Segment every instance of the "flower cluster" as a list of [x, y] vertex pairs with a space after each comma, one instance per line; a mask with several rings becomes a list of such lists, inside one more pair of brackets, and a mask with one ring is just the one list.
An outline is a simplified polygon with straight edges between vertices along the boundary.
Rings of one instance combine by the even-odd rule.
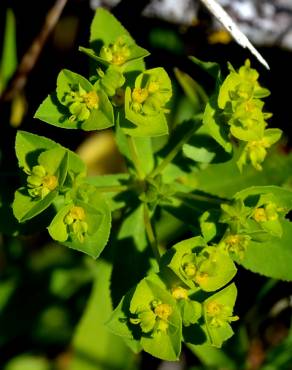
[[99, 56], [103, 59], [109, 63], [120, 66], [121, 65], [125, 63], [130, 57], [131, 56], [131, 52], [129, 46], [129, 38], [125, 35], [123, 35], [119, 37], [113, 42], [108, 45], [103, 45], [100, 51], [100, 52]]
[[250, 62], [248, 59], [238, 72], [230, 65], [230, 73], [225, 80], [220, 88], [218, 98], [218, 106], [222, 111], [222, 115], [225, 122], [229, 125], [232, 136], [245, 144], [242, 153], [237, 163], [240, 169], [249, 161], [258, 170], [262, 169], [261, 163], [263, 162], [266, 156], [268, 148], [278, 141], [281, 135], [281, 131], [277, 129], [266, 129], [267, 125], [266, 121], [272, 114], [263, 112], [264, 103], [262, 99], [269, 95], [269, 90], [261, 87], [258, 81], [259, 73], [250, 67]]
[[64, 105], [68, 106], [71, 115], [68, 120], [74, 121], [76, 120], [79, 121], [83, 121], [87, 120], [90, 116], [92, 109], [99, 109], [99, 97], [96, 91], [93, 90], [88, 92], [79, 84], [76, 86], [72, 86], [72, 90], [66, 93], [64, 99]]
[[41, 165], [37, 165], [32, 168], [27, 179], [27, 183], [28, 191], [29, 195], [34, 198], [39, 198], [43, 199], [52, 191], [56, 189], [58, 185], [58, 178], [53, 174], [49, 174], [45, 168]]
[[169, 326], [169, 318], [173, 311], [172, 306], [166, 303], [163, 303], [160, 301], [153, 300], [148, 307], [138, 309], [135, 315], [135, 318], [130, 318], [130, 323], [137, 325], [140, 325], [141, 331], [151, 335], [155, 335], [160, 332], [166, 332]]
[[85, 242], [84, 241], [85, 236], [88, 230], [88, 225], [86, 221], [85, 222], [86, 216], [85, 209], [79, 206], [73, 206], [70, 210], [66, 215], [64, 219], [64, 223], [68, 226], [67, 227], [68, 234], [72, 235], [73, 233], [73, 238], [77, 237], [77, 240], [81, 243]]

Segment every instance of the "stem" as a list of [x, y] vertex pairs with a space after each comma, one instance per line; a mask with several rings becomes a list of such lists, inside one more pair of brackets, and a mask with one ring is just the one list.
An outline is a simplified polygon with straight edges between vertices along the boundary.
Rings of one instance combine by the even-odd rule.
[[157, 241], [155, 236], [154, 233], [150, 218], [149, 214], [149, 210], [146, 204], [144, 204], [144, 222], [147, 236], [155, 258], [157, 261], [159, 265], [160, 261], [160, 253], [159, 253]]
[[116, 192], [116, 193], [128, 190], [130, 187], [126, 185], [117, 185], [115, 186], [109, 186], [99, 187], [97, 186], [96, 188], [98, 192]]
[[[197, 130], [198, 129], [196, 126], [191, 128], [189, 132], [186, 133], [186, 134], [173, 148], [162, 161], [152, 172], [149, 177], [154, 177], [162, 172], [165, 168], [176, 156], [180, 151], [184, 144], [189, 141], [192, 136]], [[201, 119], [201, 115], [199, 115], [195, 117], [198, 119]]]
[[131, 157], [136, 171], [138, 176], [138, 178], [143, 179], [145, 178], [145, 174], [143, 173], [142, 168], [139, 157], [138, 156], [137, 149], [134, 141], [132, 137], [131, 136], [127, 136], [127, 139]]
[[230, 202], [230, 200], [226, 199], [222, 199], [222, 198], [198, 194], [187, 193], [181, 192], [177, 192], [173, 195], [177, 198], [180, 199], [188, 199], [198, 201], [203, 201], [211, 203], [218, 205], [222, 204], [222, 202]]

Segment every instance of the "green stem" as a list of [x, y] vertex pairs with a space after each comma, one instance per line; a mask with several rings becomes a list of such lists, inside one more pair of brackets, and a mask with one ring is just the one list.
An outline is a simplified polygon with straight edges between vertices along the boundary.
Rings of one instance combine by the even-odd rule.
[[[162, 161], [152, 172], [149, 176], [153, 178], [162, 172], [165, 168], [176, 156], [180, 151], [184, 144], [188, 142], [195, 132], [197, 131], [198, 127], [194, 126], [186, 134], [173, 148]], [[199, 116], [196, 116], [196, 119], [202, 119], [201, 115], [197, 115]]]
[[135, 143], [132, 137], [131, 136], [127, 136], [128, 145], [130, 152], [131, 158], [133, 162], [138, 178], [143, 179], [145, 178], [145, 174], [143, 173], [142, 168]]
[[97, 186], [96, 188], [98, 192], [103, 192], [105, 193], [110, 192], [114, 192], [116, 193], [125, 191], [132, 187], [133, 186], [121, 185], [117, 185], [115, 186], [109, 186], [99, 187]]
[[198, 194], [188, 193], [181, 192], [177, 192], [173, 195], [177, 198], [180, 199], [188, 199], [198, 201], [202, 201], [218, 205], [222, 204], [222, 202], [230, 202], [230, 200], [217, 197], [210, 196]]
[[146, 204], [144, 204], [144, 220], [146, 232], [149, 242], [153, 252], [154, 256], [158, 263], [159, 265], [160, 261], [160, 253], [159, 253], [157, 241], [155, 236], [154, 233], [149, 213], [149, 210]]

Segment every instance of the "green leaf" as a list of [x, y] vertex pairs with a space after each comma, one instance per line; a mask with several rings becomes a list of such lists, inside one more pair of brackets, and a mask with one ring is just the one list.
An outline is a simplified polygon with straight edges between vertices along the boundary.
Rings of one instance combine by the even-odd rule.
[[183, 153], [186, 157], [191, 159], [199, 163], [210, 163], [213, 159], [215, 157], [215, 153], [210, 151], [206, 148], [204, 146], [198, 147], [188, 144], [184, 144], [183, 149]]
[[175, 68], [174, 71], [177, 79], [182, 88], [183, 88], [184, 92], [191, 102], [196, 108], [197, 111], [199, 112], [204, 110], [205, 106], [208, 101], [208, 97], [205, 91], [202, 86], [197, 83], [192, 77], [178, 69], [179, 68]]
[[278, 206], [281, 207], [285, 208], [287, 211], [292, 209], [292, 191], [288, 189], [279, 187], [277, 186], [253, 186], [239, 192], [234, 195], [234, 199], [238, 199], [243, 200], [254, 195], [272, 194], [274, 199], [276, 200]]
[[237, 367], [236, 363], [221, 350], [218, 349], [207, 344], [200, 345], [196, 345], [188, 344], [187, 346], [192, 352], [203, 364], [203, 365], [217, 368], [219, 365], [221, 369], [231, 370], [236, 369]]
[[280, 186], [286, 182], [289, 182], [290, 169], [292, 165], [292, 155], [283, 154], [277, 150], [272, 152], [267, 158], [263, 166], [263, 170], [260, 172], [256, 170], [251, 166], [246, 168], [242, 175], [237, 169], [236, 162], [236, 157], [226, 163], [214, 164], [209, 165], [207, 168], [191, 175], [189, 180], [196, 184], [196, 188], [203, 191], [225, 198], [230, 198], [237, 192], [248, 187], [255, 185], [276, 185]]
[[292, 224], [287, 221], [282, 222], [283, 232], [282, 238], [277, 238], [275, 237], [263, 243], [251, 241], [246, 251], [243, 259], [236, 261], [247, 269], [265, 276], [288, 281], [292, 281], [292, 273], [291, 269], [292, 257], [291, 243], [292, 237]]
[[[120, 337], [111, 333], [105, 325], [105, 324], [112, 312], [112, 305], [110, 297], [110, 284], [111, 266], [105, 262], [100, 260], [92, 266], [95, 275], [94, 284], [86, 309], [77, 327], [73, 340], [73, 356], [70, 368], [72, 370], [101, 370], [124, 369], [131, 370], [133, 365], [134, 356]], [[111, 356], [113, 347], [115, 355]]]
[[215, 79], [217, 80], [221, 78], [221, 71], [220, 66], [218, 63], [212, 62], [205, 62], [193, 56], [190, 56], [189, 59], [205, 71]]
[[17, 66], [17, 53], [16, 36], [16, 32], [15, 17], [13, 12], [11, 9], [7, 9], [6, 14], [6, 21], [5, 25], [3, 45], [1, 58], [0, 69], [0, 93], [2, 92], [10, 78], [11, 78]]
[[125, 218], [119, 233], [119, 239], [133, 238], [136, 247], [138, 251], [143, 252], [148, 245], [145, 228], [144, 219], [144, 207], [141, 203], [137, 208], [125, 215]]
[[[135, 146], [139, 160], [142, 170], [145, 174], [149, 173], [153, 170], [154, 166], [153, 144], [151, 138], [143, 137], [132, 137], [131, 141], [132, 140]], [[129, 144], [125, 132], [121, 128], [118, 122], [117, 126], [116, 135], [116, 140], [119, 150], [127, 160], [129, 163], [129, 167], [135, 168], [133, 163], [131, 155], [129, 149]]]
[[11, 359], [5, 367], [4, 370], [50, 370], [51, 368], [46, 358], [35, 356], [34, 356], [27, 354], [23, 354], [18, 356]]
[[[93, 176], [86, 178], [86, 183], [93, 185], [97, 187], [97, 191], [101, 188], [125, 186], [129, 183], [130, 179], [130, 174], [121, 173], [119, 174], [109, 175]], [[127, 204], [127, 198], [114, 190], [112, 191], [106, 191], [102, 192], [104, 197], [107, 202], [109, 206], [111, 211], [113, 211], [125, 207]]]

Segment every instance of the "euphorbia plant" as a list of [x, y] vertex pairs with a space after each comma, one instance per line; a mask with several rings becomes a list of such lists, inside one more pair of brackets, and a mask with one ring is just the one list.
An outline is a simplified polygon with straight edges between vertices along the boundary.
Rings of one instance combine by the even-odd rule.
[[[181, 350], [181, 343], [210, 345], [218, 347], [233, 334], [232, 322], [238, 320], [234, 307], [237, 294], [234, 278], [239, 264], [264, 275], [284, 279], [292, 279], [290, 269], [280, 267], [281, 258], [289, 253], [287, 243], [292, 232], [291, 224], [284, 218], [292, 207], [292, 191], [276, 186], [253, 186], [245, 189], [241, 186], [227, 196], [219, 191], [208, 192], [204, 186], [198, 187], [192, 176], [198, 176], [215, 163], [233, 161], [238, 165], [232, 171], [242, 172], [241, 179], [245, 183], [245, 168], [252, 166], [260, 172], [270, 147], [282, 137], [279, 129], [267, 127], [270, 114], [264, 111], [264, 99], [270, 92], [260, 84], [258, 72], [247, 61], [238, 70], [228, 64], [229, 74], [225, 77], [216, 63], [204, 63], [191, 56], [191, 60], [214, 78], [214, 91], [205, 101], [201, 109], [186, 120], [173, 122], [168, 118], [175, 108], [172, 102], [172, 83], [167, 72], [161, 67], [146, 69], [144, 59], [149, 53], [138, 45], [120, 23], [107, 11], [98, 9], [91, 27], [90, 48], [80, 48], [91, 60], [93, 67], [87, 78], [68, 70], [61, 71], [57, 79], [56, 91], [50, 94], [39, 107], [35, 115], [37, 119], [64, 129], [101, 130], [112, 127], [118, 147], [127, 164], [127, 173], [92, 177], [87, 176], [86, 166], [76, 154], [49, 139], [19, 130], [16, 139], [16, 153], [20, 167], [26, 175], [23, 186], [16, 191], [13, 207], [14, 214], [19, 222], [25, 222], [50, 209], [54, 214], [47, 228], [50, 235], [56, 242], [98, 258], [106, 245], [110, 249], [111, 214], [120, 220], [119, 232], [111, 238], [126, 241], [132, 237], [136, 252], [144, 253], [149, 246], [152, 250], [152, 258], [146, 252], [148, 268], [141, 265], [142, 279], [133, 283], [128, 291], [112, 286], [112, 295], [121, 299], [108, 319], [107, 326], [113, 333], [124, 338], [127, 343], [136, 353], [142, 349], [156, 357], [168, 360], [178, 360]], [[178, 219], [178, 229], [186, 224], [193, 236], [180, 242], [171, 242], [171, 228], [166, 229], [169, 235], [167, 246], [159, 245], [159, 223], [167, 213]], [[177, 70], [177, 77], [187, 95], [191, 95], [194, 85], [192, 78]], [[123, 254], [123, 259], [132, 259], [131, 254]], [[263, 262], [262, 253], [267, 257]], [[122, 262], [116, 259], [115, 264]]]

